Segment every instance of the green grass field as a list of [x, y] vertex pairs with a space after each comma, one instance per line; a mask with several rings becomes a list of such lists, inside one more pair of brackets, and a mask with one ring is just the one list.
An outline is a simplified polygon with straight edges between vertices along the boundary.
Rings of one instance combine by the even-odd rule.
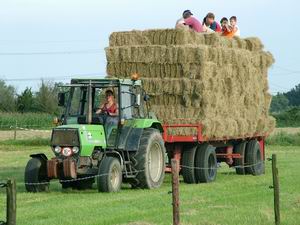
[[[166, 177], [163, 187], [155, 190], [132, 190], [125, 184], [120, 193], [98, 193], [96, 189], [85, 191], [78, 191], [68, 190], [63, 193], [58, 182], [51, 183], [50, 192], [34, 194], [25, 192], [23, 181], [24, 168], [28, 159], [28, 155], [32, 153], [43, 152], [50, 156], [50, 149], [46, 146], [23, 147], [11, 145], [0, 145], [0, 181], [11, 176], [17, 179], [17, 223], [23, 225], [36, 225], [40, 224], [69, 225], [144, 224], [159, 224], [166, 225], [172, 223], [172, 214], [171, 195], [167, 193], [171, 190], [170, 175]], [[180, 206], [182, 224], [196, 224], [211, 225], [222, 224], [235, 225], [274, 224], [273, 203], [273, 190], [268, 188], [272, 184], [271, 163], [266, 161], [266, 174], [258, 177], [251, 176], [237, 176], [233, 170], [229, 169], [224, 163], [218, 172], [217, 181], [210, 184], [187, 185], [181, 182], [180, 187]], [[272, 153], [277, 153], [280, 182], [282, 224], [296, 225], [300, 223], [300, 147], [267, 146], [267, 154], [268, 158]], [[0, 190], [0, 221], [5, 218], [5, 191]]]

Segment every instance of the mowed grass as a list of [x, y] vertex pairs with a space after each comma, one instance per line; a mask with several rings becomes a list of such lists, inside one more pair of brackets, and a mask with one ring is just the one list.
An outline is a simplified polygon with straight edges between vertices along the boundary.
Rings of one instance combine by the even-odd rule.
[[[120, 193], [98, 193], [96, 189], [84, 191], [62, 191], [58, 182], [51, 183], [50, 193], [26, 193], [23, 182], [24, 167], [31, 153], [44, 152], [50, 157], [51, 153], [47, 146], [22, 147], [16, 146], [0, 145], [0, 180], [11, 176], [17, 179], [17, 224], [32, 225], [46, 224], [61, 225], [85, 225], [128, 224], [172, 224], [172, 197], [167, 193], [171, 190], [170, 175], [167, 176], [163, 185], [160, 189], [152, 190], [132, 190], [125, 184]], [[191, 185], [180, 183], [180, 208], [182, 224], [222, 224], [235, 225], [274, 224], [273, 201], [273, 190], [268, 188], [272, 183], [271, 162], [266, 162], [266, 174], [262, 176], [242, 176], [236, 175], [233, 169], [229, 169], [224, 163], [219, 170], [216, 183]], [[277, 153], [280, 183], [281, 210], [282, 224], [300, 225], [300, 147], [267, 146], [267, 156], [270, 157], [272, 153]], [[0, 221], [5, 215], [5, 192], [1, 189], [0, 196]]]

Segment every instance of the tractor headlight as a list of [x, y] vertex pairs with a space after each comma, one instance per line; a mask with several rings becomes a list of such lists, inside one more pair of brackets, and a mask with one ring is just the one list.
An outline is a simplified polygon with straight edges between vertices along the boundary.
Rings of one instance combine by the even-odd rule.
[[62, 150], [62, 155], [67, 157], [72, 155], [72, 149], [69, 147], [64, 147]]
[[72, 148], [73, 153], [76, 154], [79, 152], [79, 147], [76, 146]]
[[58, 154], [61, 153], [61, 147], [59, 146], [55, 146], [54, 148], [54, 152]]

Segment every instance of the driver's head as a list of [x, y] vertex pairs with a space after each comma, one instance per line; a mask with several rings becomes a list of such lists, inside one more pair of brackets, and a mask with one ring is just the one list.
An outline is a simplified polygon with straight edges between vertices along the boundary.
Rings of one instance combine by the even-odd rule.
[[112, 90], [106, 90], [105, 95], [107, 100], [108, 100], [112, 99], [113, 101], [114, 97], [114, 94]]

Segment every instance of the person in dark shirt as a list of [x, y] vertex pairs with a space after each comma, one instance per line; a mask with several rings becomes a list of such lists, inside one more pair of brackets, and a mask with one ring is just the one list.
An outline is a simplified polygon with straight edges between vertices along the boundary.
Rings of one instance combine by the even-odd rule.
[[214, 31], [217, 32], [221, 33], [222, 32], [222, 28], [221, 27], [215, 20], [215, 16], [214, 14], [210, 12], [210, 13], [207, 14], [203, 21], [203, 25], [204, 24], [209, 28]]

